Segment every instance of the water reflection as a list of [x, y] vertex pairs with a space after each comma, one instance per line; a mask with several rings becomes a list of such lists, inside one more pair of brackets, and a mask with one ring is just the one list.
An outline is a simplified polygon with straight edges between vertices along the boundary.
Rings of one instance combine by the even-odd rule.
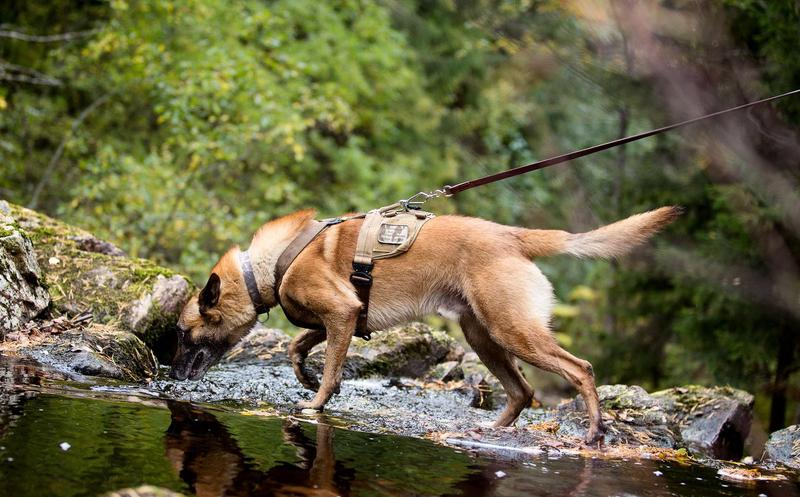
[[44, 373], [37, 367], [23, 362], [0, 360], [0, 438], [2, 438], [15, 420], [22, 414], [24, 403], [36, 396], [36, 392], [30, 387], [40, 387]]
[[171, 402], [169, 406], [172, 418], [165, 438], [166, 454], [173, 468], [198, 497], [280, 495], [306, 495], [325, 496], [348, 495], [355, 472], [336, 461], [333, 450], [334, 428], [321, 424], [317, 426], [315, 441], [307, 437], [299, 423], [287, 419], [282, 426], [283, 441], [295, 447], [297, 462], [281, 462], [267, 470], [261, 470], [244, 454], [225, 426], [212, 414], [183, 403]]
[[[284, 420], [281, 430], [283, 442], [294, 448], [295, 462], [283, 461], [263, 471], [242, 450], [227, 428], [212, 413], [182, 402], [170, 402], [171, 422], [165, 437], [166, 455], [176, 473], [198, 497], [281, 495], [302, 495], [325, 496], [349, 495], [358, 483], [355, 469], [336, 459], [334, 444], [336, 429], [328, 425], [318, 423], [313, 441], [301, 424], [291, 420]], [[480, 463], [476, 461], [469, 471], [451, 484], [445, 495], [465, 497], [499, 495], [513, 495], [517, 489], [519, 465], [499, 461]], [[542, 490], [541, 494], [556, 497], [592, 495], [591, 484], [596, 460], [582, 459], [582, 467], [577, 472], [574, 461], [570, 461], [571, 475], [561, 479], [558, 474], [542, 474], [542, 481], [548, 488]], [[389, 485], [378, 493], [397, 495], [415, 493]]]
[[434, 452], [442, 449], [417, 440], [408, 448], [380, 444], [388, 438], [340, 430], [321, 424], [314, 426], [285, 420], [266, 442], [273, 447], [283, 444], [284, 453], [267, 465], [260, 465], [242, 449], [228, 426], [210, 412], [184, 403], [170, 402], [171, 423], [165, 437], [166, 455], [175, 472], [198, 497], [284, 495], [302, 496], [367, 495], [435, 495], [468, 497], [489, 496], [537, 495], [557, 497], [612, 495], [655, 496], [695, 495], [710, 496], [749, 495], [797, 496], [798, 492], [794, 483], [770, 484], [761, 482], [741, 487], [720, 480], [712, 469], [696, 466], [683, 466], [655, 461], [613, 461], [587, 458], [537, 459], [515, 462], [504, 460], [470, 459], [460, 455], [457, 464], [449, 464]]

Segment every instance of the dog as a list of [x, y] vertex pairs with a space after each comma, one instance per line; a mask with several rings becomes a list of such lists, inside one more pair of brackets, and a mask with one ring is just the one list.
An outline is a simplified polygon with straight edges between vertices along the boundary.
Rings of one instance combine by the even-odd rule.
[[[532, 401], [533, 391], [515, 364], [515, 358], [565, 378], [584, 396], [590, 423], [585, 439], [587, 444], [601, 443], [605, 433], [591, 364], [570, 354], [557, 343], [549, 328], [554, 299], [552, 284], [531, 260], [562, 253], [578, 257], [613, 258], [623, 255], [677, 218], [682, 209], [673, 205], [642, 213], [585, 233], [512, 227], [477, 218], [445, 215], [429, 220], [407, 253], [375, 263], [367, 324], [369, 330], [384, 329], [435, 313], [457, 320], [469, 345], [501, 383], [507, 395], [508, 402], [494, 426], [510, 426]], [[259, 292], [268, 308], [281, 304], [286, 312], [317, 328], [304, 330], [291, 341], [288, 351], [298, 381], [316, 393], [312, 400], [299, 402], [298, 408], [320, 410], [338, 389], [342, 376], [342, 368], [362, 304], [349, 278], [358, 235], [363, 220], [350, 220], [327, 228], [303, 250], [284, 274], [277, 299], [274, 294], [276, 262], [285, 248], [314, 219], [315, 211], [303, 210], [266, 223], [254, 234], [249, 251]], [[185, 305], [178, 322], [178, 346], [170, 374], [175, 378], [197, 380], [252, 328], [258, 315], [250, 298], [239, 260], [240, 247], [233, 247], [218, 260], [204, 288]], [[327, 340], [321, 385], [304, 363], [312, 346]]]

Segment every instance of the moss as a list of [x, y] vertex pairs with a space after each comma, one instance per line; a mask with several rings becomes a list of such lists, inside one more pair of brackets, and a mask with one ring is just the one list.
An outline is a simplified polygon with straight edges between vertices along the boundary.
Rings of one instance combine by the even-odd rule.
[[163, 276], [168, 278], [176, 274], [169, 269], [158, 266], [149, 261], [140, 259], [143, 264], [141, 266], [133, 268], [133, 274], [139, 279], [146, 280], [152, 277]]
[[[94, 236], [85, 230], [63, 223], [31, 210], [10, 203], [11, 214], [19, 225], [27, 232], [32, 242], [53, 302], [54, 314], [73, 314], [79, 311], [90, 310], [98, 323], [110, 323], [119, 319], [125, 308], [151, 291], [158, 276], [169, 278], [177, 273], [144, 259], [115, 256], [83, 250], [76, 240]], [[142, 331], [135, 330], [148, 345], [154, 345], [162, 334], [173, 329], [177, 316], [158, 315], [151, 319], [150, 328]], [[153, 309], [154, 314], [160, 309]]]

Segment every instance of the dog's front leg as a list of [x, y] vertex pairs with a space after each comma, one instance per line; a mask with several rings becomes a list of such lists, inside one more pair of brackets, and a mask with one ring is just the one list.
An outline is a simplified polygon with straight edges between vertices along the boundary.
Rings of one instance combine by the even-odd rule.
[[302, 409], [310, 409], [321, 410], [333, 394], [337, 390], [342, 378], [343, 365], [346, 358], [348, 348], [355, 331], [358, 309], [357, 307], [351, 312], [339, 314], [323, 319], [327, 333], [327, 342], [324, 365], [322, 383], [314, 398], [310, 401], [302, 401], [297, 404]]

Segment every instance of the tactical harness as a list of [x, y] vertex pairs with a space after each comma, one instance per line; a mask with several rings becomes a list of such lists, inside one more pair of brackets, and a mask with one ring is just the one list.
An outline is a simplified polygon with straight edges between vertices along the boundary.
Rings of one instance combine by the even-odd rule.
[[[367, 328], [370, 293], [373, 281], [372, 272], [376, 260], [398, 256], [408, 251], [416, 239], [423, 225], [435, 215], [431, 213], [410, 207], [406, 204], [396, 203], [367, 213], [312, 222], [295, 237], [279, 256], [274, 273], [274, 299], [282, 308], [288, 320], [298, 327], [310, 329], [320, 329], [319, 325], [304, 322], [287, 311], [280, 298], [280, 288], [284, 275], [296, 258], [318, 235], [331, 226], [355, 219], [364, 219], [359, 232], [350, 279], [362, 304], [357, 321], [355, 335], [368, 340], [373, 330]], [[240, 262], [249, 295], [257, 314], [268, 313], [268, 308], [264, 302], [255, 278], [249, 253], [245, 251], [240, 254]]]

